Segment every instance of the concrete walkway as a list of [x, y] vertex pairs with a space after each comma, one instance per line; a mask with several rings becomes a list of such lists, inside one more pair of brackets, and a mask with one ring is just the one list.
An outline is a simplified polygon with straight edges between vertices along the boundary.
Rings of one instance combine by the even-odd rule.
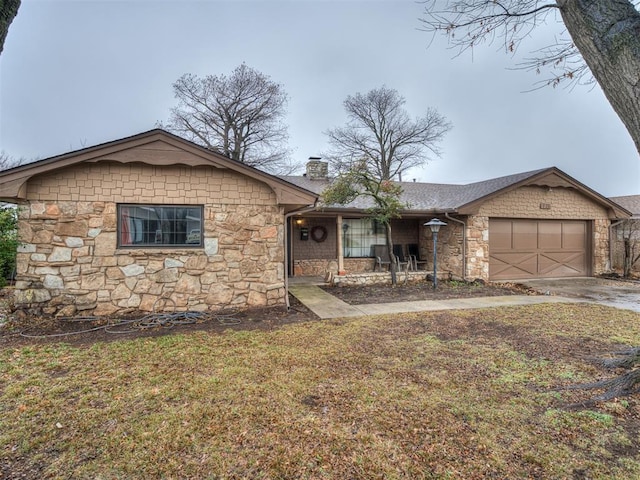
[[467, 309], [547, 303], [567, 303], [584, 302], [589, 300], [545, 295], [536, 296], [522, 295], [516, 295], [454, 299], [450, 300], [429, 300], [374, 304], [350, 305], [335, 297], [315, 285], [301, 284], [297, 285], [289, 285], [289, 292], [321, 319], [383, 314], [460, 309]]

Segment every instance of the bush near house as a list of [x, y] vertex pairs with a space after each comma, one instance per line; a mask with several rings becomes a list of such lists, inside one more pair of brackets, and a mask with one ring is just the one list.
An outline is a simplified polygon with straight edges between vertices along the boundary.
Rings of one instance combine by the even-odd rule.
[[14, 273], [16, 262], [16, 250], [18, 245], [17, 232], [17, 210], [10, 206], [5, 206], [0, 209], [0, 286], [5, 286]]

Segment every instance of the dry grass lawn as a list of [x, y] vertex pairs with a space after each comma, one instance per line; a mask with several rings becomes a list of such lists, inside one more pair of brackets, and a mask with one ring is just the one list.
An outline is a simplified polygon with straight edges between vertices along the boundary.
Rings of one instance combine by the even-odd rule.
[[560, 388], [610, 375], [593, 360], [623, 346], [640, 345], [640, 314], [585, 304], [557, 304], [526, 307], [408, 314], [289, 325], [272, 331], [195, 332], [76, 346], [56, 341], [0, 347], [0, 478], [53, 479], [219, 479], [345, 479], [349, 478], [474, 479], [640, 479], [640, 398], [630, 397], [585, 408], [564, 408], [595, 393]]

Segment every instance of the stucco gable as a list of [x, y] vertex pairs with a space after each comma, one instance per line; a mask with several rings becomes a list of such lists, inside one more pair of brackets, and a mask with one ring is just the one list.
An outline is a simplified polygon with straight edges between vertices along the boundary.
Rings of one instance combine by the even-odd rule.
[[551, 191], [555, 188], [569, 189], [578, 195], [606, 210], [609, 218], [628, 218], [631, 213], [619, 205], [588, 187], [555, 167], [531, 172], [530, 175], [517, 179], [514, 175], [514, 181], [490, 191], [483, 195], [465, 204], [458, 206], [457, 212], [463, 214], [475, 214], [481, 209], [483, 205], [497, 197], [524, 187], [541, 187]]
[[137, 145], [106, 153], [87, 160], [89, 162], [112, 161], [123, 163], [143, 163], [162, 166], [171, 165], [199, 166], [203, 165], [210, 166], [214, 166], [218, 168], [229, 168], [220, 163], [216, 163], [215, 159], [204, 157], [185, 150], [169, 143], [164, 139], [159, 139], [145, 144]]
[[274, 191], [279, 204], [285, 206], [286, 211], [313, 204], [317, 201], [317, 195], [305, 189], [206, 149], [160, 129], [156, 129], [148, 132], [31, 163], [0, 172], [0, 200], [19, 202], [26, 199], [27, 191], [26, 184], [30, 178], [73, 166], [82, 163], [92, 163], [106, 161], [113, 161], [123, 163], [139, 163], [162, 166], [176, 165], [195, 166], [206, 166], [229, 170], [250, 177], [267, 185]]

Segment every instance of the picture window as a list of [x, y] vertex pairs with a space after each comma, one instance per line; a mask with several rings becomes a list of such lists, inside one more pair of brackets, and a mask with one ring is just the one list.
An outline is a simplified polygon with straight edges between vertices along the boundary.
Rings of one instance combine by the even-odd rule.
[[200, 247], [203, 243], [203, 206], [188, 206], [129, 204], [120, 204], [117, 209], [118, 223], [118, 247]]

